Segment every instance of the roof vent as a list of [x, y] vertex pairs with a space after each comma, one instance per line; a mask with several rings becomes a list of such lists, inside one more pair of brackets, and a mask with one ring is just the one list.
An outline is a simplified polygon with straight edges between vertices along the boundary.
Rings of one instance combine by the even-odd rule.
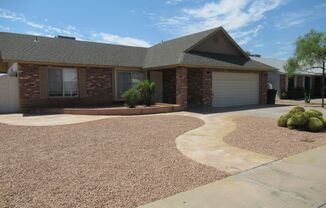
[[249, 56], [254, 57], [261, 57], [261, 55], [259, 54], [252, 54]]
[[62, 39], [75, 40], [77, 39], [75, 37], [65, 36], [58, 35], [56, 36], [55, 37], [55, 38]]

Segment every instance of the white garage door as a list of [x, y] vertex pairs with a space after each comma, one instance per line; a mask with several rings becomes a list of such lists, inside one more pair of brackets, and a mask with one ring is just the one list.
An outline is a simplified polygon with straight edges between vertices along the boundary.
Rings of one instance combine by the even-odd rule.
[[213, 107], [219, 107], [234, 106], [259, 104], [259, 73], [237, 73], [217, 72], [213, 72], [212, 77], [213, 78], [212, 82], [213, 102]]

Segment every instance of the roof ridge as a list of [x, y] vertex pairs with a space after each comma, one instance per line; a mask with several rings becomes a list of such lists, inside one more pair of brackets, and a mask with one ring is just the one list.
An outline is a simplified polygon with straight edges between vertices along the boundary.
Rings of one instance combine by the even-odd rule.
[[117, 44], [116, 44], [101, 42], [92, 41], [88, 40], [79, 40], [77, 39], [73, 40], [61, 38], [51, 37], [39, 35], [27, 34], [11, 32], [1, 32], [0, 30], [0, 34], [16, 35], [19, 36], [36, 37], [48, 39], [54, 40], [67, 41], [74, 41], [83, 43], [94, 44], [104, 45], [111, 46], [127, 47], [138, 48], [148, 49], [149, 48], [153, 46], [148, 47], [134, 46], [125, 45]]
[[221, 26], [219, 27], [218, 27], [202, 31], [201, 31], [194, 33], [189, 34], [180, 36], [175, 38], [169, 39], [165, 41], [163, 39], [163, 42], [158, 43], [150, 47], [151, 48], [159, 45], [163, 43], [163, 44], [165, 43], [169, 43], [169, 42], [178, 40], [189, 37], [198, 35], [199, 34], [208, 33], [206, 32], [212, 31], [206, 35], [208, 35], [212, 32], [216, 31], [222, 28]]

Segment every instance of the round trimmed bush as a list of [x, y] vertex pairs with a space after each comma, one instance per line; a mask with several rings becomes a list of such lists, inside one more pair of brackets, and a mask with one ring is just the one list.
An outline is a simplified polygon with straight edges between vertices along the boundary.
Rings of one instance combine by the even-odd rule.
[[305, 112], [305, 109], [304, 108], [300, 106], [298, 106], [294, 107], [292, 110], [291, 109], [289, 113], [292, 114], [299, 112]]
[[323, 116], [323, 114], [319, 111], [314, 109], [310, 109], [306, 111], [305, 110], [305, 114], [311, 118], [312, 117], [316, 117]]
[[295, 129], [296, 125], [294, 124], [296, 123], [295, 118], [291, 117], [287, 120], [287, 127], [290, 129]]
[[287, 114], [280, 116], [280, 118], [278, 120], [278, 126], [283, 127], [287, 127], [287, 121], [290, 117], [290, 115], [288, 114]]
[[302, 112], [298, 112], [293, 114], [292, 115], [293, 121], [295, 126], [300, 128], [301, 129], [302, 129], [307, 125], [309, 118], [307, 115]]
[[314, 132], [319, 132], [323, 130], [324, 129], [324, 125], [322, 121], [319, 119], [315, 117], [310, 117], [312, 118], [309, 118], [308, 126], [307, 127], [309, 131]]
[[325, 128], [326, 126], [326, 118], [322, 116], [318, 116], [318, 119], [322, 121], [324, 125]]

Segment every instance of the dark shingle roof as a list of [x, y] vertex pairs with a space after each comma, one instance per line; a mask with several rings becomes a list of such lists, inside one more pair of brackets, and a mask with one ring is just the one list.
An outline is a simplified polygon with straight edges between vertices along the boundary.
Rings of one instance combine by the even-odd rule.
[[179, 64], [182, 60], [185, 51], [192, 46], [197, 43], [201, 40], [206, 37], [213, 32], [217, 30], [218, 29], [213, 29], [205, 31], [178, 38], [160, 43], [149, 48], [144, 64], [144, 68], [147, 68], [163, 66]]
[[52, 63], [75, 64], [90, 65], [113, 66], [138, 67], [142, 67], [147, 50], [147, 48], [125, 46], [99, 43], [56, 38], [42, 37], [38, 36], [35, 42], [36, 37], [31, 35], [26, 35], [0, 32], [0, 44], [1, 58], [4, 60], [13, 60], [29, 62], [48, 62]]
[[[0, 58], [6, 61], [51, 63], [85, 65], [109, 66], [136, 67], [147, 69], [173, 65], [185, 65], [224, 68], [259, 70], [274, 70], [274, 68], [250, 59], [246, 55], [240, 56], [201, 53], [190, 50], [193, 46], [204, 40], [217, 32], [223, 32], [238, 47], [236, 43], [229, 37], [222, 27], [217, 28], [185, 36], [161, 43], [148, 48], [125, 46], [73, 40], [65, 39], [42, 37], [38, 36], [35, 42], [36, 36], [0, 32]], [[243, 53], [242, 48], [238, 49]]]
[[251, 59], [248, 59], [244, 57], [240, 56], [225, 55], [217, 54], [213, 54], [196, 52], [192, 52], [190, 53], [185, 53], [182, 62], [182, 64], [188, 65], [214, 67], [228, 69], [228, 68], [235, 69], [242, 69], [262, 71], [276, 71], [276, 69]]

